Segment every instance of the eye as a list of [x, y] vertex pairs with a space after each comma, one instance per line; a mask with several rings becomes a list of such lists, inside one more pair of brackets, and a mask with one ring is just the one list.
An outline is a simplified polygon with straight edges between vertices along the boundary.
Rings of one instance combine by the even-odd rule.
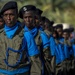
[[4, 18], [5, 17], [9, 14], [3, 14]]
[[9, 14], [10, 16], [14, 16], [16, 14]]
[[27, 18], [27, 16], [22, 17], [25, 18]]
[[11, 13], [9, 14], [3, 14], [4, 17], [10, 16], [14, 16], [16, 14]]
[[29, 16], [29, 18], [34, 18], [31, 16]]

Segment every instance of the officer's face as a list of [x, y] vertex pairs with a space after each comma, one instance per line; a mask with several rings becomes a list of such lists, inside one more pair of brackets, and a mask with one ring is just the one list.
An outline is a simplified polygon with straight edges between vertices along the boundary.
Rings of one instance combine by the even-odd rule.
[[33, 11], [26, 11], [23, 15], [23, 19], [26, 26], [31, 29], [34, 25], [35, 23], [35, 19], [34, 21], [35, 17], [35, 13], [34, 15]]
[[59, 36], [62, 36], [62, 30], [63, 29], [59, 28], [57, 30]]
[[64, 39], [68, 39], [69, 38], [69, 34], [66, 32], [64, 32], [63, 35]]
[[53, 27], [52, 29], [52, 26], [50, 26], [50, 23], [46, 22], [44, 24], [44, 28], [50, 31], [52, 31]]
[[73, 38], [74, 37], [74, 33], [72, 33], [74, 32], [70, 33], [70, 37], [68, 38]]
[[39, 15], [35, 15], [36, 26], [39, 26], [39, 22], [41, 21], [41, 17]]
[[15, 10], [16, 9], [10, 9], [6, 11], [3, 13], [3, 18], [7, 26], [12, 27], [14, 24], [15, 26], [15, 24], [17, 21], [17, 14]]
[[44, 30], [44, 23], [46, 23], [41, 20], [39, 24]]

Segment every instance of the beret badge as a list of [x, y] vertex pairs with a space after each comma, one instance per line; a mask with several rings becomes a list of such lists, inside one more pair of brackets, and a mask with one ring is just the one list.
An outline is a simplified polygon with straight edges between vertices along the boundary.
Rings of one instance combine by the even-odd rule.
[[23, 11], [27, 11], [27, 8], [25, 7], [23, 7]]

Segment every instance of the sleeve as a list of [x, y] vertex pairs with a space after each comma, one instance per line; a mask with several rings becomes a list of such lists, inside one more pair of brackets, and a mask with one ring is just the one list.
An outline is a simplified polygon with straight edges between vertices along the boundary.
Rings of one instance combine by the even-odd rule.
[[42, 30], [40, 35], [42, 40], [43, 48], [49, 47], [49, 40], [45, 32], [44, 33]]
[[69, 58], [70, 57], [69, 46], [66, 44], [63, 45], [65, 58]]
[[50, 43], [50, 47], [51, 55], [54, 56], [55, 54], [55, 44], [56, 46], [55, 41], [53, 37], [50, 37], [49, 41]]
[[52, 55], [51, 60], [51, 67], [52, 73], [55, 73], [55, 67], [56, 61], [55, 52], [55, 48], [56, 44], [54, 39], [51, 35], [49, 40], [50, 44], [50, 45], [51, 57]]
[[42, 31], [40, 35], [41, 37], [42, 43], [42, 47], [45, 59], [46, 57], [47, 59], [50, 55], [49, 45], [49, 41], [47, 35]]
[[39, 55], [35, 55], [35, 56], [30, 57], [31, 61], [31, 66], [30, 75], [42, 75], [42, 64], [40, 60]]
[[27, 32], [24, 34], [24, 35], [26, 39], [27, 43], [28, 55], [29, 53], [31, 63], [30, 74], [31, 75], [41, 75], [42, 70], [42, 66], [41, 61], [39, 55], [39, 50], [38, 50], [34, 40], [31, 34]]
[[74, 54], [73, 55], [75, 59], [75, 44], [72, 45], [73, 52]]
[[45, 68], [46, 68], [49, 74], [50, 74], [50, 71], [53, 75], [55, 72], [55, 55], [53, 58], [51, 55], [50, 44], [49, 40], [47, 36], [43, 31], [41, 34], [41, 36], [43, 47], [43, 51], [45, 64]]

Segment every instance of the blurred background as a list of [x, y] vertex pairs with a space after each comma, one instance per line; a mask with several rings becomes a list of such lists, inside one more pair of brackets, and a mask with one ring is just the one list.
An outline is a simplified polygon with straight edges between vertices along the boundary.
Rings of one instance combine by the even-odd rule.
[[42, 16], [46, 16], [48, 19], [52, 20], [56, 23], [67, 23], [73, 25], [75, 28], [75, 0], [0, 0], [0, 8], [2, 8], [2, 7], [6, 2], [11, 1], [17, 1], [19, 9], [23, 6], [26, 5], [30, 4], [34, 5], [42, 10], [43, 12]]

